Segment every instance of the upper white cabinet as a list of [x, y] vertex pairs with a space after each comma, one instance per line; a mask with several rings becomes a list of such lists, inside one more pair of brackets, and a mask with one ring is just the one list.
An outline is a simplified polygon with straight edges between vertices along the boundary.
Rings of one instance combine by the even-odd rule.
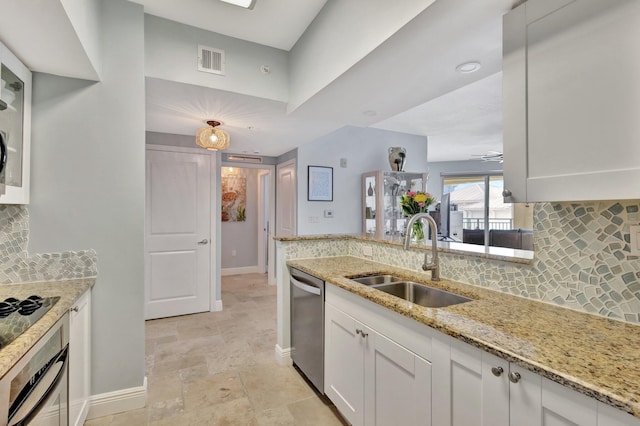
[[29, 204], [29, 199], [31, 112], [31, 98], [32, 76], [28, 68], [21, 63], [4, 45], [0, 42], [0, 73], [1, 79], [0, 102], [0, 152], [0, 204]]
[[640, 51], [637, 44], [640, 39], [640, 2], [635, 0], [529, 0], [505, 15], [503, 32], [504, 162], [505, 200], [510, 202], [599, 200], [640, 198], [640, 135]]

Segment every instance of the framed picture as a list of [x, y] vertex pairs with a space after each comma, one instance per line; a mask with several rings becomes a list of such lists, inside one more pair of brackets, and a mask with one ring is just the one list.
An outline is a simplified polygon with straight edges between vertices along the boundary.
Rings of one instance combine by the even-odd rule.
[[308, 166], [308, 201], [333, 201], [333, 167], [313, 166]]

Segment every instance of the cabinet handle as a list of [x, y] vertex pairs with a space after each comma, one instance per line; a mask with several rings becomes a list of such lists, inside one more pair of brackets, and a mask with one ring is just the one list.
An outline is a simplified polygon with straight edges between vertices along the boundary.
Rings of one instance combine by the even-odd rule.
[[75, 306], [71, 308], [71, 311], [76, 312], [80, 311], [79, 310], [79, 307], [77, 306]]
[[510, 197], [512, 196], [512, 192], [510, 190], [506, 189], [505, 188], [502, 192], [502, 196], [505, 197]]
[[363, 338], [366, 338], [368, 335], [368, 333], [366, 333], [362, 330], [360, 329], [356, 329], [356, 334], [360, 334]]
[[517, 372], [510, 372], [508, 376], [510, 381], [513, 383], [517, 383], [520, 381], [521, 377], [521, 375]]
[[200, 241], [196, 244], [201, 245], [205, 245], [209, 242], [208, 241], [207, 239], [204, 239]]
[[491, 370], [492, 374], [497, 377], [501, 376], [504, 371], [502, 367], [498, 366], [499, 367], [492, 367]]

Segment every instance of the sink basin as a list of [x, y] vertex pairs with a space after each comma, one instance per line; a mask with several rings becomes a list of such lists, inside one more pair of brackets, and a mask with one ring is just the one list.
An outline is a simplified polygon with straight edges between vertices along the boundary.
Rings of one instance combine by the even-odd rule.
[[472, 299], [442, 290], [412, 282], [404, 281], [392, 283], [375, 285], [373, 287], [379, 290], [416, 304], [421, 306], [435, 308], [444, 307], [466, 302], [472, 301]]
[[353, 280], [362, 284], [370, 286], [374, 285], [385, 284], [402, 281], [404, 281], [404, 279], [391, 275], [380, 274], [382, 275], [375, 275], [359, 277], [355, 277], [351, 278]]

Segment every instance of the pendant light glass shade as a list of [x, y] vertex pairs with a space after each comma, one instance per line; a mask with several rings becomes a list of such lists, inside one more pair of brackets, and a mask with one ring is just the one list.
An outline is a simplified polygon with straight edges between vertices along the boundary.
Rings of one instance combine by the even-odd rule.
[[222, 123], [215, 121], [206, 121], [212, 127], [207, 127], [199, 129], [196, 135], [196, 144], [201, 147], [209, 150], [220, 151], [228, 148], [230, 144], [230, 139], [229, 134], [225, 131], [216, 127]]

